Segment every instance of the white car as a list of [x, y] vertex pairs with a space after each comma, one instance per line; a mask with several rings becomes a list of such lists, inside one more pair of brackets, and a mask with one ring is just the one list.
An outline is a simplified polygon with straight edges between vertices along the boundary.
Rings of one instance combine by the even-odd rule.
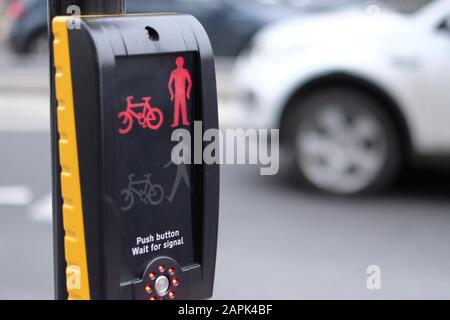
[[280, 128], [281, 140], [288, 151], [297, 172], [302, 179], [317, 189], [336, 194], [353, 194], [373, 191], [388, 186], [406, 161], [423, 156], [440, 156], [450, 154], [450, 0], [435, 1], [413, 14], [405, 15], [370, 5], [367, 10], [352, 9], [333, 13], [298, 18], [269, 26], [257, 33], [250, 46], [237, 60], [234, 75], [236, 85], [244, 102], [246, 120], [251, 127], [268, 128]]

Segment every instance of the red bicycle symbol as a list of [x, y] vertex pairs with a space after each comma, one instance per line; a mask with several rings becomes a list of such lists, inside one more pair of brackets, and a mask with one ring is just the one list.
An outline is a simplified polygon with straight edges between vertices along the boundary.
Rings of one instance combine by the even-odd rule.
[[[163, 122], [163, 113], [159, 108], [153, 107], [150, 104], [151, 97], [143, 97], [141, 103], [133, 103], [134, 96], [130, 96], [126, 98], [127, 102], [127, 109], [119, 113], [118, 116], [125, 128], [119, 128], [119, 133], [123, 135], [127, 134], [132, 130], [135, 118], [143, 128], [147, 128], [151, 130], [156, 130], [160, 128]], [[135, 109], [141, 109], [141, 112], [136, 112]]]

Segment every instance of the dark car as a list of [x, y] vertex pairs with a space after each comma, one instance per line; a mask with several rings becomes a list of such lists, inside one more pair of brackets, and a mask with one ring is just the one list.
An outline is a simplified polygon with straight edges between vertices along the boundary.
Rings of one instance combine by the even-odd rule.
[[[292, 7], [284, 4], [270, 4], [266, 2], [254, 0], [149, 0], [126, 0], [127, 13], [162, 12], [178, 12], [191, 14], [198, 18], [210, 36], [215, 53], [222, 56], [235, 56], [243, 49], [253, 34], [261, 27], [273, 21], [293, 16]], [[21, 53], [38, 52], [43, 50], [47, 47], [46, 22], [46, 0], [15, 0], [10, 4], [9, 17], [13, 22], [9, 36], [9, 41], [14, 51]]]
[[[300, 12], [311, 11], [321, 11], [352, 4], [356, 2], [362, 2], [368, 0], [126, 0], [127, 13], [164, 12], [178, 12], [191, 14], [198, 18], [205, 28], [210, 37], [216, 55], [223, 56], [236, 56], [246, 45], [254, 33], [266, 24], [290, 17]], [[9, 37], [9, 41], [14, 51], [19, 53], [40, 52], [45, 52], [47, 47], [46, 22], [46, 0], [11, 0], [8, 11], [9, 19], [13, 21]]]
[[42, 52], [46, 50], [47, 42], [47, 28], [46, 21], [47, 13], [46, 0], [12, 0], [8, 6], [6, 12], [7, 18], [11, 23], [8, 39], [11, 46], [14, 51], [19, 53]]

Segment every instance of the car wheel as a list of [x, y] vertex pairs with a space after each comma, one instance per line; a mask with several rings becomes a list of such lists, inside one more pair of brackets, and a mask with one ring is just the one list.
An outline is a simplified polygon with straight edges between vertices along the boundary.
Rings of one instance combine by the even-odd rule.
[[31, 41], [31, 42], [27, 51], [31, 54], [40, 56], [43, 55], [47, 55], [49, 50], [48, 45], [49, 47], [47, 32], [42, 32], [33, 37]]
[[353, 89], [336, 87], [317, 91], [298, 101], [294, 102], [294, 110], [288, 121], [287, 134], [295, 170], [303, 181], [316, 189], [330, 193], [351, 195], [372, 192], [386, 187], [398, 173], [401, 156], [399, 135], [391, 118], [383, 109], [379, 102], [370, 96]]

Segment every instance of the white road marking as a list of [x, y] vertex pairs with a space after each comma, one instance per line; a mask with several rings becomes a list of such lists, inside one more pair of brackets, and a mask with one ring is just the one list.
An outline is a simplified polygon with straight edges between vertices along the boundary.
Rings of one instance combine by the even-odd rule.
[[32, 201], [33, 195], [29, 187], [23, 186], [0, 186], [0, 205], [21, 206], [29, 204]]
[[0, 97], [0, 132], [6, 132], [15, 131], [24, 132], [49, 131], [50, 127], [50, 111], [48, 94], [21, 94], [10, 92], [7, 93], [1, 92]]
[[29, 211], [29, 215], [32, 221], [36, 222], [47, 223], [51, 223], [52, 221], [52, 195], [50, 192], [49, 194], [43, 197], [37, 201], [31, 206]]

